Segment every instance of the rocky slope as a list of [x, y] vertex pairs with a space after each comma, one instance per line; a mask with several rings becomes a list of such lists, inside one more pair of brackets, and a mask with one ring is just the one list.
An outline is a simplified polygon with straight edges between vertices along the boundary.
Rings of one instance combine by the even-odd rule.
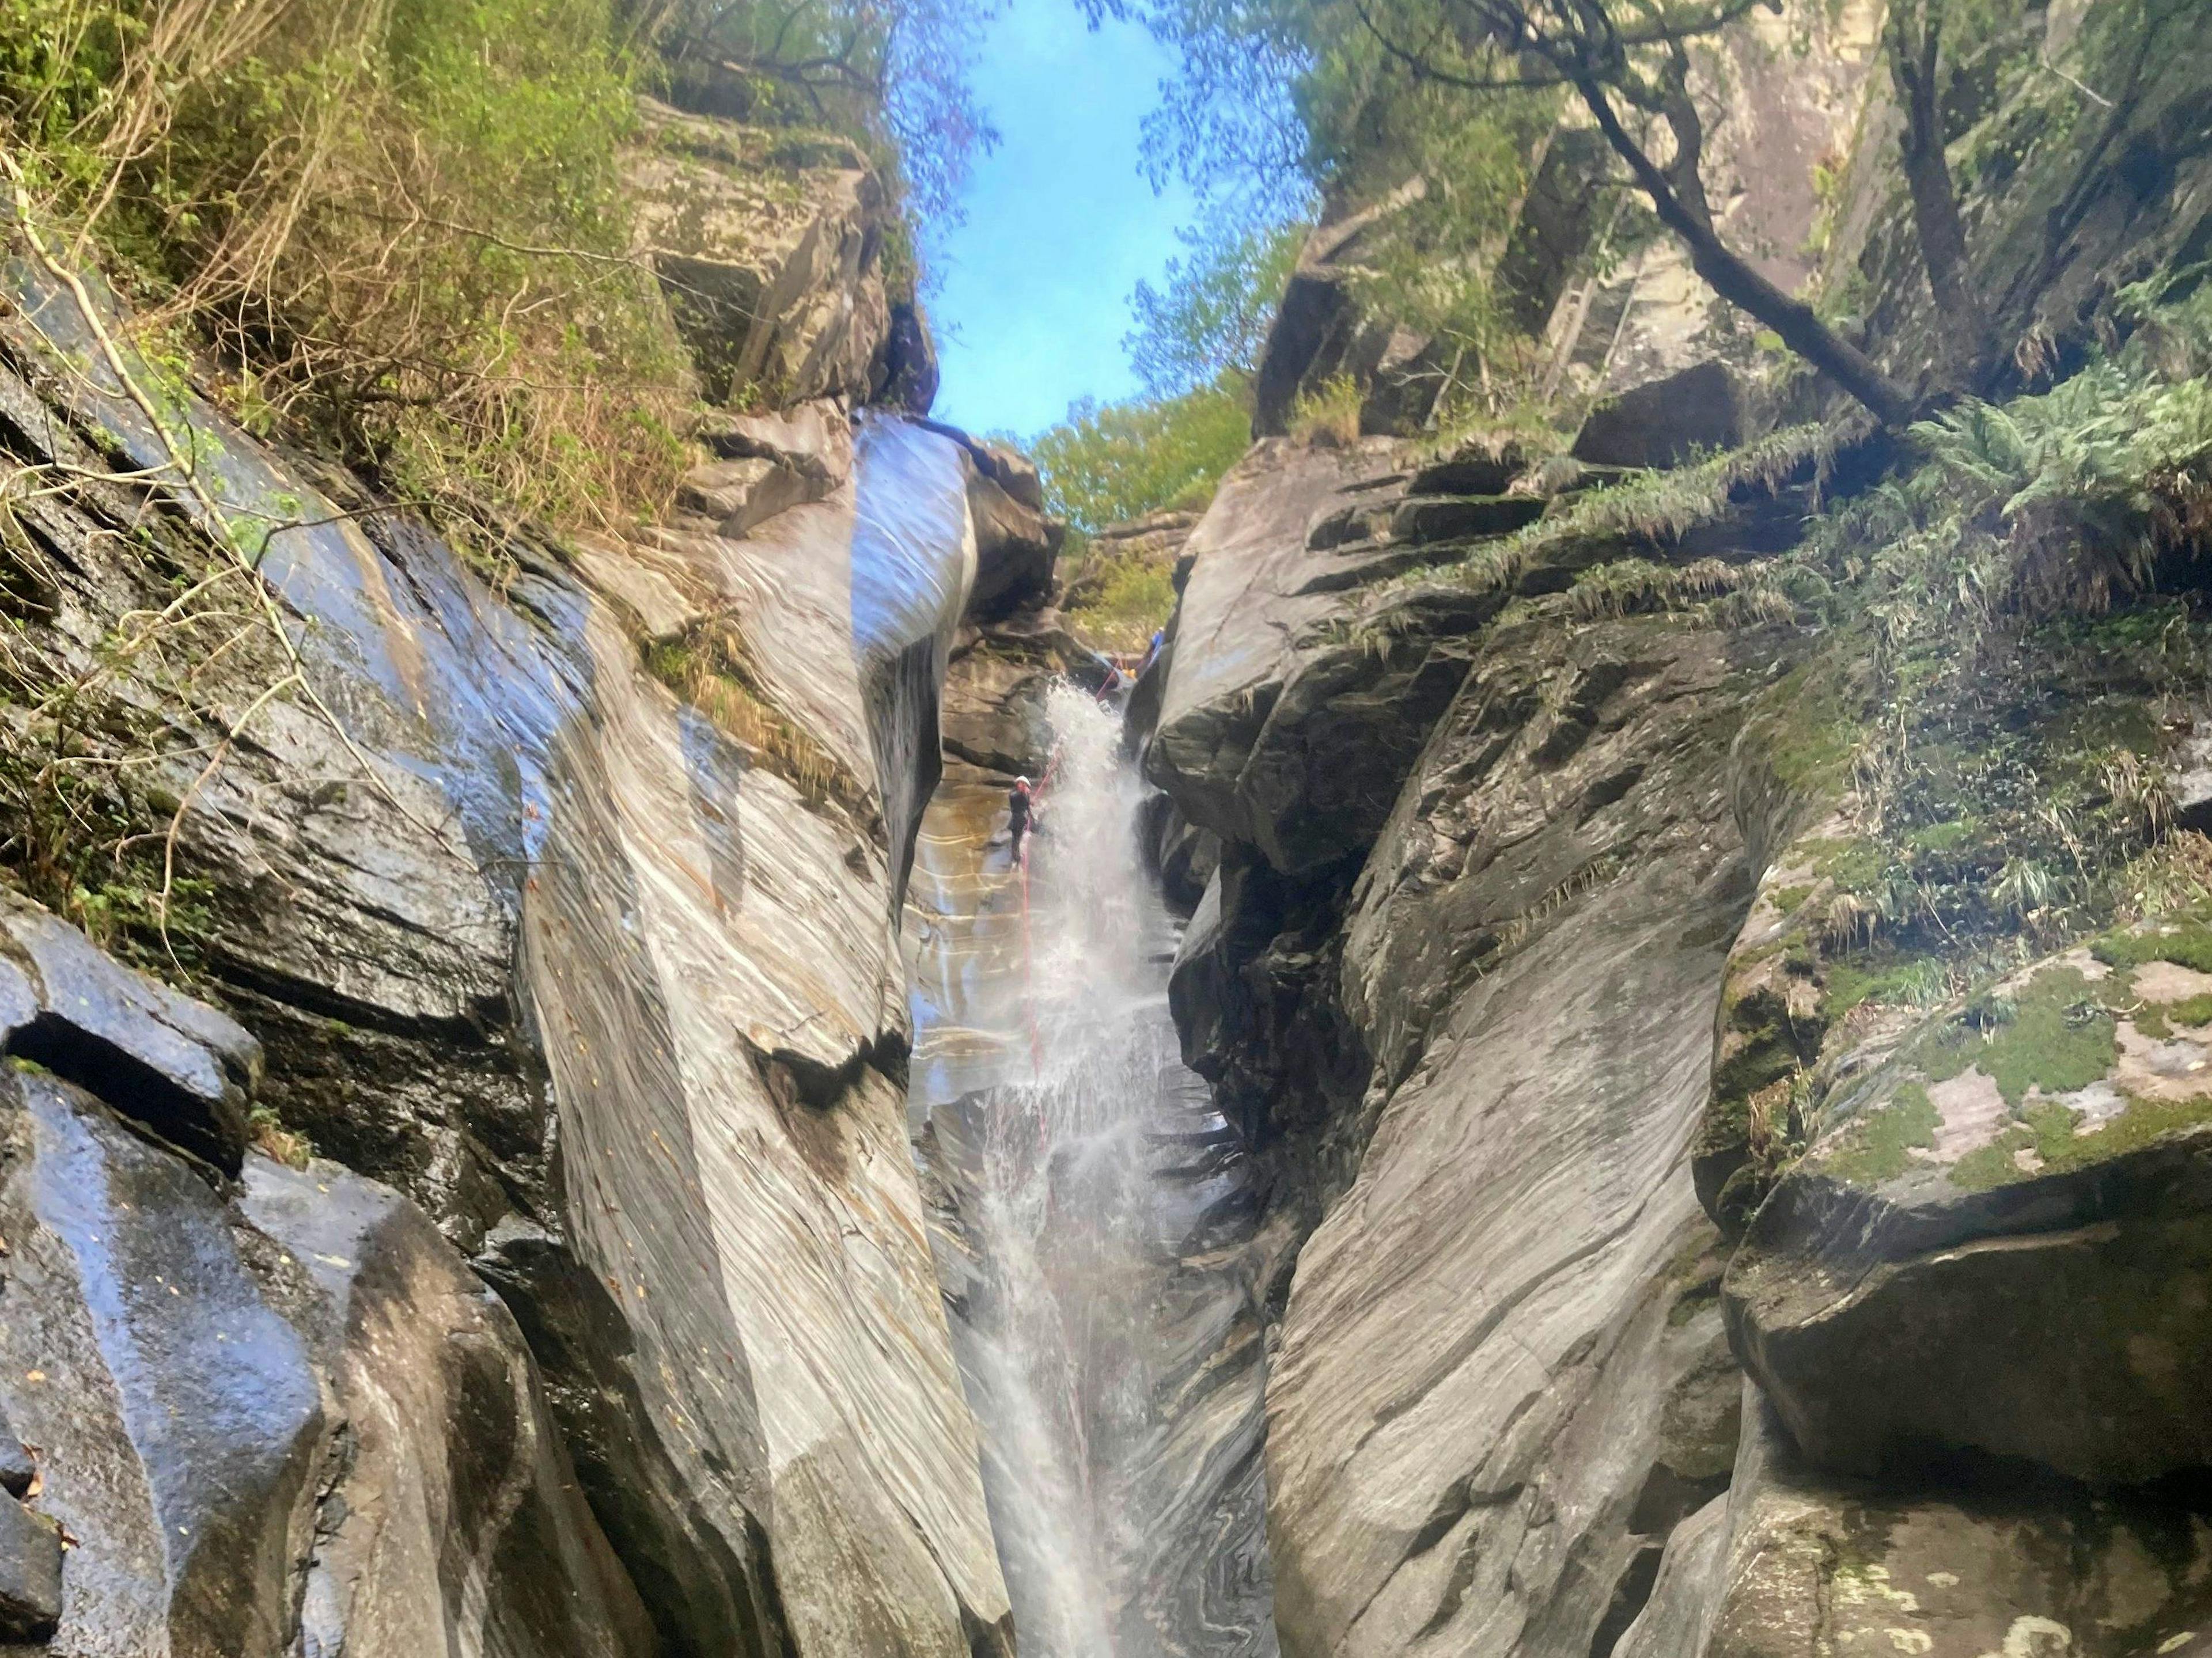
[[[916, 825], [937, 780], [939, 687], [962, 619], [1048, 582], [1056, 537], [991, 450], [889, 412], [926, 406], [933, 378], [915, 319], [884, 297], [883, 194], [856, 155], [775, 151], [772, 135], [657, 110], [638, 166], [648, 251], [670, 285], [702, 367], [746, 387], [755, 412], [710, 414], [677, 511], [658, 529], [557, 550], [518, 540], [477, 565], [353, 479], [252, 440], [159, 368], [99, 337], [115, 313], [19, 261], [0, 322], [0, 435], [19, 477], [48, 481], [9, 521], [9, 774], [55, 815], [23, 824], [11, 867], [34, 886], [61, 860], [88, 871], [120, 946], [194, 989], [185, 1002], [131, 975], [33, 906], [9, 909], [5, 1370], [0, 1400], [35, 1470], [0, 1512], [0, 1634], [70, 1654], [978, 1654], [1011, 1651], [1011, 1625], [906, 1135], [907, 1000], [896, 922]], [[196, 456], [187, 489], [125, 374]], [[252, 625], [251, 586], [265, 578], [295, 646]]]
[[[1219, 849], [1175, 970], [1185, 1055], [1213, 1084], [1266, 1193], [1243, 1260], [1269, 1320], [1267, 1459], [1277, 1621], [1285, 1653], [1342, 1655], [2183, 1654], [2206, 1642], [2202, 1254], [2199, 885], [2148, 874], [2195, 857], [2172, 834], [2204, 706], [2196, 607], [2202, 544], [2191, 483], [2142, 484], [2165, 562], [2107, 577], [2089, 474], [2041, 486], [2081, 493], [1984, 610], [1995, 646], [1967, 627], [1913, 648], [1926, 684], [1962, 659], [1987, 677], [1923, 716], [1890, 673], [1917, 614], [1895, 596], [1870, 621], [1844, 587], [1954, 519], [1836, 516], [1835, 501], [1943, 489], [1911, 447], [1810, 428], [1762, 436], [1804, 389], [1777, 384], [1695, 305], [1661, 317], [1665, 274], [1648, 258], [1628, 272], [1601, 358], [1583, 351], [1597, 301], [1565, 284], [1550, 314], [1561, 360], [1611, 388], [1562, 463], [1497, 439], [1446, 448], [1396, 439], [1415, 341], [1363, 357], [1290, 308], [1271, 348], [1283, 387], [1346, 368], [1370, 375], [1366, 438], [1350, 448], [1264, 439], [1199, 524], [1144, 760], [1169, 823]], [[2142, 182], [2083, 191], [2071, 149], [1986, 171], [1968, 201], [1985, 282], [2062, 378], [2134, 327], [2124, 282], [2176, 301], [2193, 291], [2206, 228], [2200, 69], [2169, 63], [2110, 118]], [[1899, 374], [1922, 372], [1935, 341], [1865, 62], [1872, 20], [1846, 13], [1840, 55], [1734, 125], [1853, 158], [1826, 258], [1863, 284], [1874, 344]], [[1741, 226], [1793, 212], [1779, 167], [1728, 194]], [[2041, 884], [2039, 836], [2068, 834], [2080, 853], [2075, 911]], [[1911, 728], [1879, 802], [1847, 762], [1884, 753], [1883, 720]], [[2007, 106], [1961, 140], [1978, 155], [2019, 139], [2028, 114]], [[2107, 843], [2133, 858], [2118, 908], [2092, 899]], [[1685, 428], [1742, 450], [1692, 467]], [[1618, 464], [1684, 469], [1611, 489]], [[2190, 396], [2185, 354], [2158, 384]]]

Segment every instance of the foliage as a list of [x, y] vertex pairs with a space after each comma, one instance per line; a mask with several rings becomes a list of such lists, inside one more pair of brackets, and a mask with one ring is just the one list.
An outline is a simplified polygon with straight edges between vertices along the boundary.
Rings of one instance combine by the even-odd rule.
[[1178, 233], [1188, 253], [1169, 260], [1164, 274], [1164, 292], [1140, 281], [1130, 300], [1138, 326], [1123, 340], [1133, 366], [1151, 398], [1165, 400], [1218, 382], [1230, 374], [1248, 380], [1255, 371], [1274, 313], [1296, 262], [1304, 228], [1295, 222], [1264, 229], [1214, 222]]
[[708, 74], [719, 100], [736, 99], [743, 118], [828, 125], [875, 143], [878, 161], [903, 179], [912, 203], [926, 225], [943, 228], [960, 222], [962, 192], [975, 160], [994, 147], [999, 137], [972, 92], [971, 78], [979, 40], [996, 7], [956, 7], [947, 0], [665, 0], [651, 9], [649, 22], [667, 51], [678, 81]]
[[233, 410], [252, 426], [315, 430], [403, 493], [434, 495], [500, 536], [518, 514], [600, 519], [665, 496], [682, 457], [671, 429], [682, 398], [680, 360], [652, 275], [630, 258], [617, 153], [633, 129], [635, 66], [602, 0], [0, 0], [0, 120], [41, 220], [63, 228], [80, 264], [95, 246], [149, 313], [141, 337], [156, 339], [185, 323], [213, 342]]
[[1040, 434], [1028, 445], [1042, 474], [1048, 510], [1080, 531], [1095, 531], [1175, 505], [1203, 504], [1215, 483], [1250, 446], [1249, 416], [1237, 386], [1218, 383], [1177, 396], [1101, 406], [1088, 398], [1072, 406], [1066, 420]]
[[1094, 648], [1126, 653], [1140, 653], [1172, 611], [1176, 599], [1170, 563], [1134, 557], [1100, 559], [1085, 549], [1070, 575], [1066, 616], [1077, 635]]

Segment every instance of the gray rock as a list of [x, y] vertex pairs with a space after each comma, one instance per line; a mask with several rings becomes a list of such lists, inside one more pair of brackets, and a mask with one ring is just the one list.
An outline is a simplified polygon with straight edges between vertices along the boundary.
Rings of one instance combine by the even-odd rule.
[[1420, 542], [1500, 536], [1525, 526], [1543, 515], [1545, 502], [1530, 497], [1493, 495], [1437, 496], [1410, 496], [1395, 507], [1389, 519], [1389, 533], [1396, 540]]
[[0, 1489], [18, 1498], [25, 1497], [37, 1478], [37, 1465], [34, 1458], [6, 1424], [3, 1413], [0, 1413]]
[[11, 1498], [0, 1498], [0, 1640], [45, 1642], [53, 1637], [62, 1614], [64, 1550], [59, 1527], [52, 1520], [27, 1509]]
[[1620, 1658], [1807, 1658], [1856, 1650], [1919, 1653], [1929, 1658], [1984, 1658], [1991, 1653], [2111, 1658], [2163, 1649], [2171, 1658], [2207, 1651], [2205, 1621], [2212, 1608], [2212, 1533], [2201, 1516], [2147, 1496], [2101, 1497], [2060, 1485], [1984, 1482], [1947, 1491], [1917, 1485], [1888, 1489], [1824, 1477], [1806, 1466], [1754, 1392], [1747, 1395], [1744, 1445], [1729, 1492], [1674, 1533], [1650, 1605], [1616, 1650]]
[[1727, 723], [1715, 716], [1737, 666], [1726, 638], [1650, 623], [1575, 630], [1534, 621], [1486, 639], [1478, 667], [1429, 742], [1358, 885], [1343, 945], [1344, 1003], [1376, 1058], [1368, 1108], [1379, 1114], [1353, 1183], [1300, 1252], [1269, 1379], [1268, 1468], [1279, 1621], [1289, 1654], [1389, 1654], [1431, 1640], [1443, 1650], [1582, 1654], [1635, 1613], [1657, 1562], [1652, 1546], [1711, 1494], [1732, 1459], [1735, 1389], [1713, 1292], [1719, 1262], [1681, 1162], [1704, 1094], [1711, 999], [1749, 885], [1724, 790]]
[[1364, 253], [1392, 218], [1425, 188], [1419, 179], [1382, 200], [1334, 217], [1309, 234], [1272, 321], [1255, 380], [1254, 436], [1277, 437], [1289, 431], [1300, 395], [1339, 377], [1351, 377], [1363, 390], [1362, 432], [1413, 435], [1426, 422], [1446, 382], [1449, 353], [1439, 353], [1427, 337], [1371, 315], [1357, 294]]
[[[576, 1444], [574, 1479], [621, 1559], [638, 1563], [657, 1631], [602, 1643], [627, 1650], [957, 1655], [1001, 1650], [1011, 1637], [966, 1410], [933, 1273], [898, 1093], [908, 1007], [892, 921], [914, 829], [935, 776], [938, 680], [966, 600], [969, 480], [951, 443], [900, 422], [872, 422], [845, 488], [730, 537], [663, 529], [559, 562], [526, 548], [496, 596], [421, 525], [390, 512], [356, 517], [203, 406], [210, 478], [240, 509], [314, 521], [272, 542], [264, 572], [300, 616], [312, 674], [355, 747], [310, 709], [280, 697], [193, 800], [179, 837], [183, 869], [208, 883], [204, 980], [269, 1045], [264, 1099], [324, 1150], [419, 1195], [449, 1241], [491, 1261], [546, 1351], [545, 1412], [530, 1436]], [[124, 1620], [103, 1651], [155, 1650], [172, 1600], [161, 1551], [200, 1503], [270, 1561], [306, 1559], [320, 1512], [315, 1493], [345, 1367], [222, 1261], [262, 1248], [222, 1206], [191, 1211], [164, 1185], [160, 1259], [214, 1260], [200, 1345], [172, 1359], [178, 1389], [219, 1388], [232, 1326], [264, 1333], [276, 1382], [235, 1387], [254, 1415], [241, 1424], [185, 1399], [245, 1467], [234, 1479], [183, 1479], [155, 1503], [118, 1408], [86, 1411], [71, 1435], [0, 1386], [57, 1491], [65, 1461], [118, 1495], [100, 1566], [74, 1556], [72, 1581], [106, 1583], [86, 1612]], [[160, 598], [155, 561], [103, 555], [138, 509], [74, 493], [56, 531], [74, 553], [55, 626], [27, 630], [19, 660], [72, 683], [122, 613]], [[436, 1436], [472, 1418], [437, 1390], [520, 1400], [515, 1373], [441, 1369], [423, 1355], [422, 1331], [473, 1327], [434, 1284], [395, 1321], [388, 1345], [422, 1375], [375, 1382], [420, 1416], [425, 1435], [374, 1473], [391, 1491], [483, 1466]], [[477, 1527], [465, 1545], [420, 1532], [405, 1546], [483, 1576], [458, 1622], [468, 1640], [553, 1576], [520, 1559], [589, 1560], [583, 1545]], [[747, 678], [720, 708], [688, 708], [643, 668], [634, 619], [651, 613], [674, 632], [726, 621]], [[187, 1604], [217, 1631], [170, 1642], [181, 1658], [258, 1658], [283, 1634], [292, 1592], [260, 1567]], [[220, 736], [157, 683], [127, 683], [143, 720], [113, 737], [190, 756]], [[62, 419], [10, 416], [6, 440], [102, 424], [149, 465], [157, 446], [128, 411], [60, 375], [54, 393], [86, 398]], [[571, 1625], [559, 1606], [519, 1608], [569, 1635], [482, 1634], [486, 1649], [560, 1655], [606, 1625], [580, 1593]], [[315, 1605], [381, 1606], [374, 1575], [334, 1552]], [[540, 1490], [538, 1462], [477, 1421], [506, 1491]], [[10, 1316], [12, 1376], [40, 1367], [62, 1337]], [[238, 708], [281, 671], [245, 647], [228, 658]], [[28, 1224], [9, 1211], [10, 1306], [21, 1306]], [[72, 1265], [58, 1259], [51, 1306], [81, 1306]], [[70, 1378], [110, 1368], [83, 1332]], [[526, 1502], [516, 1527], [563, 1524]], [[182, 799], [198, 762], [160, 780]], [[28, 352], [20, 310], [0, 324]]]
[[330, 1163], [301, 1175], [251, 1157], [241, 1202], [224, 1204], [183, 1161], [130, 1133], [98, 1102], [59, 1079], [30, 1074], [0, 1082], [0, 1131], [13, 1153], [0, 1201], [13, 1251], [0, 1378], [10, 1418], [44, 1448], [40, 1506], [76, 1539], [57, 1640], [63, 1651], [173, 1651], [181, 1658], [267, 1658], [301, 1649], [396, 1658], [440, 1649], [448, 1637], [564, 1658], [622, 1658], [650, 1639], [643, 1608], [576, 1490], [514, 1322], [411, 1204]]
[[894, 329], [879, 257], [889, 210], [881, 180], [856, 147], [830, 138], [803, 139], [641, 100], [642, 143], [626, 160], [626, 179], [640, 242], [659, 275], [671, 308], [713, 400], [841, 397], [860, 404], [875, 393]]
[[260, 1046], [241, 1027], [216, 1011], [118, 966], [75, 929], [18, 895], [0, 893], [0, 1043], [10, 1055], [33, 1060], [100, 1094], [123, 1113], [229, 1175], [238, 1172], [247, 1137], [246, 1100], [262, 1067]]
[[1759, 1210], [1729, 1272], [1727, 1305], [1739, 1348], [1798, 1443], [1818, 1465], [1868, 1477], [1912, 1468], [1934, 1448], [2023, 1461], [2096, 1485], [2137, 1485], [2212, 1463], [2212, 1440], [2196, 1381], [2212, 1363], [2212, 1039], [2201, 1026], [2167, 1027], [2160, 1009], [2200, 994], [2192, 946], [2202, 924], [2151, 920], [2100, 946], [2118, 968], [2079, 948], [2027, 968], [1992, 988], [2014, 1016], [1985, 1031], [1969, 1010], [1947, 1009], [1858, 1055], [1844, 1048], [1822, 1058], [1830, 1094], [1809, 1102], [1820, 1133]]
[[755, 458], [715, 461], [692, 469], [679, 484], [677, 499], [679, 507], [715, 519], [721, 535], [742, 537], [757, 525], [792, 507], [825, 497], [836, 486], [825, 477], [813, 477], [770, 458]]
[[1573, 459], [1594, 465], [1662, 468], [1680, 466], [1701, 453], [1711, 453], [1738, 446], [1745, 437], [1744, 397], [1735, 374], [1718, 361], [1707, 361], [1638, 386], [1598, 405], [1586, 419], [1571, 450]]
[[703, 412], [694, 435], [714, 453], [726, 459], [766, 459], [825, 487], [823, 493], [843, 483], [851, 474], [853, 459], [852, 426], [842, 410], [833, 403], [815, 400], [778, 413], [739, 413], [721, 409]]

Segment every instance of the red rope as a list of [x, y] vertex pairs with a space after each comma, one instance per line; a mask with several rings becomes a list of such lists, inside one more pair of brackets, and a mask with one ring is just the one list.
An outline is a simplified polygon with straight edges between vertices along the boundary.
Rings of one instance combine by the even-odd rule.
[[1037, 1017], [1030, 902], [1029, 863], [1029, 834], [1024, 833], [1017, 853], [1019, 868], [1023, 932], [1024, 936], [1025, 1003], [1031, 1043], [1033, 1082], [1041, 1076], [1041, 1040]]

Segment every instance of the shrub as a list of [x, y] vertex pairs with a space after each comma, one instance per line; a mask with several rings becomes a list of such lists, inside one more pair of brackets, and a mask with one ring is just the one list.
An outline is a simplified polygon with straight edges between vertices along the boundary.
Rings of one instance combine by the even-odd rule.
[[252, 425], [314, 431], [403, 494], [429, 496], [501, 536], [515, 516], [606, 519], [629, 503], [658, 506], [681, 462], [673, 419], [684, 398], [682, 362], [651, 274], [630, 257], [618, 155], [633, 127], [635, 64], [619, 46], [607, 0], [0, 0], [0, 137], [19, 161], [35, 214], [69, 235], [73, 259], [99, 253], [142, 307], [142, 331], [152, 337], [179, 327], [213, 345], [233, 410]]

